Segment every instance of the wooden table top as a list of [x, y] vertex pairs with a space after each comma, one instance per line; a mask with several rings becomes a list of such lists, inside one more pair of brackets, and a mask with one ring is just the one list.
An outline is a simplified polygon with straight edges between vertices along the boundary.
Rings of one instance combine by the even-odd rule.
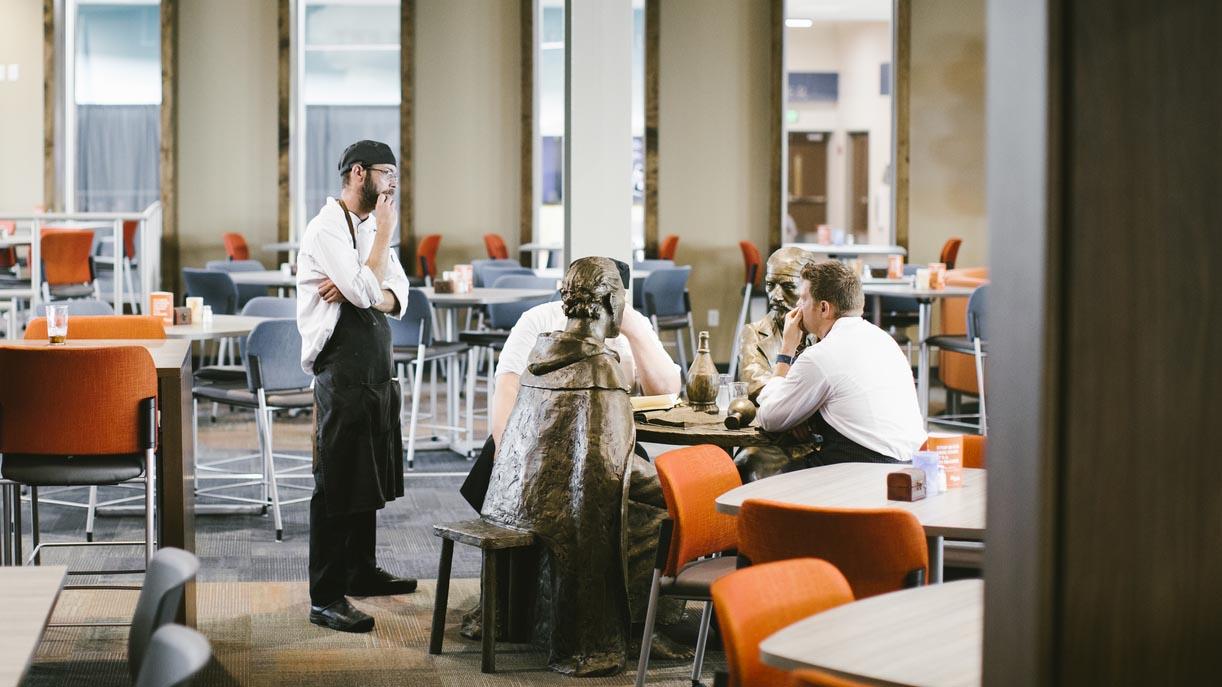
[[816, 254], [825, 255], [851, 256], [856, 255], [907, 255], [906, 249], [897, 245], [873, 244], [827, 244], [795, 242], [784, 244], [784, 247], [796, 247]]
[[188, 325], [173, 325], [165, 327], [166, 337], [172, 339], [199, 340], [206, 340], [247, 335], [258, 324], [271, 318], [231, 315], [214, 315], [212, 323], [206, 327], [201, 323], [194, 322]]
[[4, 609], [4, 620], [0, 624], [0, 687], [15, 687], [19, 685], [36, 651], [65, 579], [66, 566], [22, 566], [18, 567], [0, 567], [0, 608]]
[[913, 502], [891, 501], [886, 498], [886, 474], [911, 464], [842, 463], [780, 474], [735, 488], [716, 498], [718, 512], [735, 515], [745, 500], [754, 498], [775, 500], [799, 505], [854, 508], [895, 507], [911, 512], [921, 521], [927, 535], [968, 540], [981, 540], [985, 539], [986, 483], [986, 470], [963, 468], [963, 486]]
[[760, 646], [761, 660], [766, 664], [784, 670], [814, 668], [868, 684], [922, 687], [975, 687], [982, 683], [983, 580], [965, 580], [915, 588], [876, 596], [833, 608], [792, 624], [765, 639]]
[[539, 298], [548, 297], [554, 294], [554, 290], [540, 289], [496, 288], [487, 287], [473, 288], [470, 292], [462, 293], [436, 293], [432, 287], [419, 288], [433, 305], [444, 307], [461, 307], [475, 305], [484, 305], [512, 303]]
[[928, 299], [939, 298], [969, 296], [974, 292], [976, 287], [946, 286], [941, 289], [918, 289], [911, 284], [895, 283], [868, 283], [863, 283], [863, 291], [865, 295], [874, 296], [893, 296]]
[[[139, 346], [148, 350], [153, 359], [155, 366], [159, 371], [166, 370], [179, 371], [190, 352], [190, 342], [182, 339], [151, 340], [147, 339], [74, 339], [65, 344], [53, 347], [66, 349], [129, 346]], [[31, 347], [38, 348], [51, 347], [47, 340], [0, 340], [0, 347]]]
[[[724, 448], [767, 445], [773, 442], [754, 425], [735, 431], [724, 426], [725, 413], [712, 414], [694, 411], [684, 404], [664, 411], [644, 411], [645, 422], [638, 420], [634, 423], [638, 441], [672, 445], [686, 445], [711, 444]], [[683, 422], [686, 426], [676, 426], [651, 422], [659, 419], [669, 422]], [[643, 415], [640, 411], [633, 415], [638, 418]]]

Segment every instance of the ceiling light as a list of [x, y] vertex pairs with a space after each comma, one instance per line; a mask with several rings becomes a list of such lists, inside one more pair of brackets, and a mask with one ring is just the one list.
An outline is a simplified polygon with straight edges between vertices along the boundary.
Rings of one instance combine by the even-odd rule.
[[808, 18], [788, 18], [784, 21], [787, 28], [811, 28], [813, 25], [813, 20]]

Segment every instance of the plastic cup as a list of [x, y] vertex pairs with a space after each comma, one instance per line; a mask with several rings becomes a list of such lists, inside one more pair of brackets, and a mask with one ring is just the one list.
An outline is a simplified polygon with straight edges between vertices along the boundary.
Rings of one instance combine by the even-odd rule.
[[55, 345], [60, 345], [65, 344], [67, 340], [68, 324], [68, 305], [49, 305], [46, 309], [48, 339], [50, 344]]

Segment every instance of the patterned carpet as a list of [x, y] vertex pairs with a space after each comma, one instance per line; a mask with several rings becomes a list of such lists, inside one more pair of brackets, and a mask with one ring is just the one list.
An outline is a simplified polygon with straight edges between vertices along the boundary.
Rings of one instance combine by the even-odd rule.
[[[308, 623], [307, 564], [308, 506], [304, 503], [284, 507], [285, 541], [276, 544], [271, 517], [257, 514], [202, 515], [197, 518], [197, 552], [202, 564], [199, 580], [199, 629], [213, 642], [214, 658], [198, 685], [396, 685], [524, 685], [574, 683], [546, 669], [546, 655], [530, 646], [499, 645], [497, 675], [485, 676], [480, 671], [479, 645], [457, 635], [460, 614], [477, 604], [479, 557], [471, 547], [456, 547], [444, 653], [438, 657], [426, 654], [440, 544], [430, 529], [433, 523], [470, 518], [475, 514], [456, 491], [463, 478], [438, 474], [467, 471], [469, 462], [449, 450], [417, 453], [417, 470], [408, 477], [405, 497], [393, 502], [379, 514], [378, 562], [392, 572], [421, 579], [421, 589], [413, 595], [355, 601], [378, 620], [375, 631], [367, 635], [351, 635], [324, 630]], [[104, 687], [129, 684], [126, 661], [127, 628], [49, 628], [24, 685]], [[130, 619], [135, 592], [65, 591], [51, 622], [91, 622]], [[222, 411], [215, 423], [200, 421], [200, 454], [207, 460], [239, 455], [255, 444], [254, 426], [248, 415]], [[52, 552], [44, 562], [65, 563], [76, 569], [134, 562], [139, 552], [117, 547]], [[45, 505], [40, 510], [45, 540], [81, 540], [86, 518], [82, 509]], [[310, 420], [306, 417], [276, 418], [275, 433], [276, 450], [306, 456]], [[127, 515], [108, 515], [97, 518], [96, 539], [141, 538], [141, 519]], [[690, 662], [652, 661], [650, 685], [689, 685]], [[581, 680], [580, 685], [632, 685], [635, 657], [624, 674], [615, 677]], [[692, 603], [682, 631], [693, 645], [700, 606]], [[714, 670], [725, 666], [722, 652], [710, 650], [704, 673], [710, 685]], [[105, 488], [100, 498], [135, 495], [139, 492]], [[85, 490], [60, 495], [83, 501]]]

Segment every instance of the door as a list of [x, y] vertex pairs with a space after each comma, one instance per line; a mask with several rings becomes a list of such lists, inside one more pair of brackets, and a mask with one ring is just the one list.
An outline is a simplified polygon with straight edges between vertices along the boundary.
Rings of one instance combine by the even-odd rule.
[[789, 139], [788, 211], [795, 223], [800, 237], [807, 233], [814, 234], [819, 225], [827, 223], [828, 137], [827, 132], [790, 132]]
[[869, 132], [850, 132], [849, 137], [849, 185], [848, 194], [849, 202], [848, 211], [849, 228], [858, 242], [865, 242], [868, 235], [869, 223]]

